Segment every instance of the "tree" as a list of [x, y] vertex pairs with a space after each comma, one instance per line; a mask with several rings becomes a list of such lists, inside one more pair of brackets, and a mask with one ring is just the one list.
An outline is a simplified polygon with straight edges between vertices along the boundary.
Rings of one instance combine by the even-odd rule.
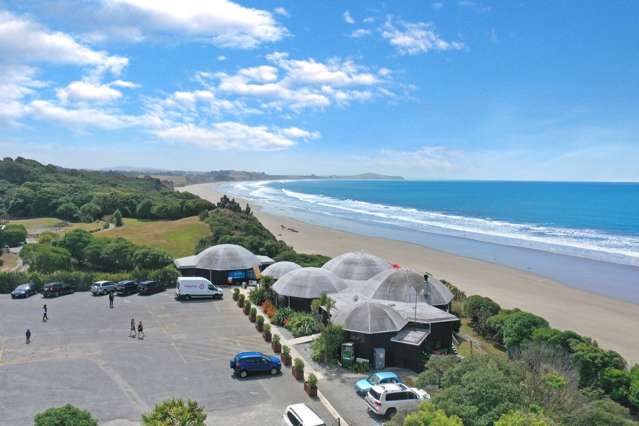
[[485, 334], [485, 324], [488, 318], [499, 313], [501, 308], [500, 306], [491, 299], [487, 297], [483, 297], [478, 295], [472, 295], [465, 300], [464, 305], [464, 312], [468, 318], [469, 317], [474, 328], [481, 334]]
[[322, 328], [320, 337], [313, 341], [311, 346], [314, 360], [319, 360], [323, 358], [324, 362], [327, 363], [335, 359], [338, 355], [342, 344], [345, 340], [345, 334], [343, 328], [339, 325], [330, 324]]
[[51, 408], [36, 415], [34, 419], [34, 426], [97, 426], [98, 422], [92, 416], [88, 411], [80, 409], [67, 403], [66, 405], [56, 408]]
[[629, 417], [629, 410], [617, 403], [609, 399], [600, 399], [589, 402], [576, 410], [565, 423], [583, 426], [632, 426], [637, 424]]
[[153, 410], [149, 413], [142, 415], [142, 421], [145, 426], [205, 426], [205, 421], [207, 416], [204, 408], [199, 406], [195, 401], [190, 400], [186, 403], [180, 399], [172, 399], [163, 402], [155, 406]]
[[56, 216], [66, 220], [73, 221], [78, 220], [80, 215], [80, 211], [76, 205], [72, 203], [68, 202], [60, 205], [56, 210]]
[[136, 217], [142, 219], [148, 219], [152, 218], [152, 216], [151, 211], [153, 207], [153, 203], [150, 199], [146, 199], [142, 201], [136, 206]]
[[19, 225], [10, 223], [5, 226], [4, 230], [0, 230], [0, 247], [8, 246], [13, 247], [19, 246], [25, 243], [27, 235], [27, 231], [24, 225]]
[[66, 233], [61, 243], [61, 246], [67, 249], [73, 257], [80, 263], [84, 263], [86, 259], [84, 252], [86, 248], [95, 238], [92, 234], [85, 230], [80, 229], [76, 229]]
[[575, 344], [571, 347], [574, 360], [578, 369], [580, 377], [580, 387], [603, 387], [602, 377], [605, 370], [611, 368], [622, 370], [626, 369], [625, 360], [618, 353], [602, 349], [588, 342], [580, 342]]
[[90, 223], [94, 221], [101, 216], [101, 210], [100, 206], [92, 202], [88, 202], [80, 207], [80, 219], [84, 222]]
[[123, 224], [122, 214], [119, 209], [113, 213], [113, 217], [112, 220], [115, 226], [117, 227], [121, 227]]
[[29, 244], [23, 248], [20, 255], [23, 260], [30, 265], [30, 268], [34, 271], [45, 273], [51, 273], [57, 271], [66, 271], [71, 270], [71, 254], [65, 248], [53, 246], [46, 244]]
[[464, 426], [460, 418], [456, 416], [448, 416], [443, 410], [435, 408], [431, 402], [423, 402], [417, 411], [407, 415], [403, 422], [403, 426]]
[[536, 329], [548, 327], [548, 322], [544, 319], [533, 314], [516, 309], [514, 310], [505, 310], [489, 318], [486, 322], [487, 329], [492, 335], [491, 337], [504, 346], [509, 350], [520, 346], [522, 342], [532, 339], [533, 333]]
[[512, 411], [508, 413], [501, 416], [494, 424], [496, 426], [549, 426], [552, 424], [540, 414], [521, 412], [523, 411]]
[[459, 362], [459, 358], [452, 355], [432, 355], [426, 364], [425, 370], [418, 375], [416, 383], [419, 388], [424, 388], [430, 385], [439, 387], [441, 385], [441, 381], [445, 373]]

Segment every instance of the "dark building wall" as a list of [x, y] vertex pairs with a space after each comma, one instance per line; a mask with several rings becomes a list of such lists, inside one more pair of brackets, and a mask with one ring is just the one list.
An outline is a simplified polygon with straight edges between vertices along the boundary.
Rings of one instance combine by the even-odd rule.
[[374, 348], [383, 347], [386, 351], [386, 358], [385, 362], [387, 366], [392, 365], [391, 350], [391, 343], [390, 339], [396, 335], [396, 332], [389, 333], [367, 334], [347, 332], [347, 341], [351, 341], [354, 342], [354, 349], [356, 357], [368, 359], [372, 368], [374, 367]]
[[313, 299], [308, 299], [292, 297], [282, 296], [278, 296], [277, 301], [278, 307], [289, 307], [297, 311], [306, 312], [311, 312], [311, 304]]
[[440, 323], [435, 323], [431, 324], [431, 332], [427, 339], [433, 349], [451, 348], [452, 344], [452, 336], [453, 332], [454, 322], [442, 322]]
[[[185, 277], [202, 277], [210, 280], [213, 284], [220, 285], [224, 285], [229, 283], [228, 278], [230, 271], [212, 271], [204, 269], [194, 268], [184, 268], [179, 270], [181, 275]], [[254, 279], [254, 274], [253, 270], [246, 270], [246, 274], [247, 278], [243, 279], [233, 279], [233, 284], [241, 284], [247, 282], [252, 279]]]

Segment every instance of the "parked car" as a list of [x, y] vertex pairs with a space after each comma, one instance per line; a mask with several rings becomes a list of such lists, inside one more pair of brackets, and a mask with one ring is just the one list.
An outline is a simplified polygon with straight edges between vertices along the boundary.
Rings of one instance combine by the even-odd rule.
[[138, 284], [139, 288], [139, 294], [142, 295], [151, 294], [163, 291], [166, 289], [160, 283], [156, 281], [152, 281], [148, 280], [149, 281], [143, 281]]
[[368, 408], [376, 414], [390, 418], [399, 412], [407, 412], [417, 409], [419, 404], [426, 400], [430, 400], [430, 395], [423, 390], [409, 387], [401, 383], [399, 384], [374, 385], [368, 392], [365, 398]]
[[401, 383], [401, 379], [395, 373], [391, 372], [378, 372], [371, 375], [364, 379], [357, 381], [355, 385], [356, 392], [361, 396], [365, 396], [372, 387], [376, 385], [385, 384]]
[[223, 291], [211, 283], [208, 279], [200, 277], [179, 277], [177, 283], [175, 293], [176, 291], [176, 298], [180, 300], [183, 299], [189, 300], [193, 298], [204, 298], [223, 299]]
[[90, 292], [95, 296], [108, 294], [115, 291], [116, 284], [111, 281], [98, 281], [94, 282], [90, 288]]
[[31, 282], [29, 283], [21, 284], [14, 289], [11, 293], [11, 297], [15, 299], [16, 298], [25, 298], [35, 294], [38, 292], [36, 284]]
[[117, 295], [123, 296], [139, 292], [139, 287], [137, 281], [131, 280], [124, 280], [126, 281], [121, 281], [116, 284], [115, 289]]
[[72, 285], [62, 282], [50, 282], [52, 283], [47, 283], [43, 286], [42, 293], [43, 297], [57, 297], [61, 295], [74, 293], [75, 289]]
[[273, 376], [281, 372], [281, 362], [279, 357], [273, 356], [269, 356], [259, 352], [242, 352], [235, 355], [230, 362], [230, 368], [234, 370], [234, 374], [236, 374], [243, 378], [247, 377], [249, 373], [268, 372]]
[[299, 403], [297, 404], [289, 405], [285, 410], [283, 415], [282, 424], [286, 426], [326, 426], [326, 423], [309, 407], [303, 403]]

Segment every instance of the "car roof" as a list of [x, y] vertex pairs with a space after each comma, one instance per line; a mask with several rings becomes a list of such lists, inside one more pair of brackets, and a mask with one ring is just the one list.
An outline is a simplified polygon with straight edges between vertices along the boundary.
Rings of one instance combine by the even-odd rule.
[[310, 407], [303, 403], [295, 404], [291, 405], [286, 409], [292, 411], [303, 421], [304, 425], [313, 426], [318, 426], [326, 424]]
[[400, 384], [386, 384], [378, 385], [373, 387], [378, 393], [389, 392], [395, 392], [408, 390], [409, 388], [403, 384], [399, 383]]
[[377, 372], [373, 374], [375, 375], [381, 379], [392, 378], [398, 378], [398, 376], [396, 373], [392, 372]]
[[112, 283], [112, 281], [104, 280], [100, 280], [102, 281], [97, 281], [93, 283], [96, 284], [101, 284], [108, 283]]
[[156, 283], [156, 281], [152, 280], [146, 280], [141, 282], [138, 284], [143, 284]]
[[57, 282], [50, 282], [43, 285], [47, 286], [56, 285], [62, 284], [64, 283], [60, 282], [56, 281]]
[[241, 352], [236, 355], [239, 359], [245, 358], [257, 356], [266, 356], [263, 354], [264, 353], [252, 351], [254, 352]]
[[136, 281], [134, 280], [124, 280], [117, 283], [120, 284], [124, 284], [133, 283]]
[[178, 280], [181, 281], [206, 281], [210, 282], [207, 278], [201, 277], [178, 277]]

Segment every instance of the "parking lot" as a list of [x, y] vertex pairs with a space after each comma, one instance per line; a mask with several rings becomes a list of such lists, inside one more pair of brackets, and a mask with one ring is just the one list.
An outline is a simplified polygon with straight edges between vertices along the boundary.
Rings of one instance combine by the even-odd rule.
[[[195, 400], [208, 410], [208, 425], [279, 425], [285, 405], [300, 402], [308, 403], [329, 425], [334, 424], [332, 418], [320, 403], [307, 397], [301, 384], [294, 381], [288, 368], [279, 376], [254, 376], [245, 380], [233, 379], [229, 365], [230, 357], [239, 351], [256, 350], [271, 353], [270, 347], [255, 330], [253, 326], [231, 300], [231, 291], [225, 290], [225, 300], [181, 302], [174, 300], [172, 291], [146, 296], [116, 297], [114, 309], [108, 309], [108, 297], [94, 297], [87, 293], [78, 293], [53, 299], [44, 299], [39, 295], [23, 300], [12, 300], [8, 294], [0, 296], [0, 425], [14, 426], [31, 425], [35, 414], [48, 408], [69, 403], [88, 410], [104, 424], [113, 426], [138, 424], [142, 413], [151, 409], [157, 402], [174, 397]], [[144, 323], [145, 340], [128, 337], [131, 318]], [[43, 324], [41, 307], [46, 302], [50, 321]], [[25, 332], [28, 327], [32, 331], [31, 344], [25, 344]]]

